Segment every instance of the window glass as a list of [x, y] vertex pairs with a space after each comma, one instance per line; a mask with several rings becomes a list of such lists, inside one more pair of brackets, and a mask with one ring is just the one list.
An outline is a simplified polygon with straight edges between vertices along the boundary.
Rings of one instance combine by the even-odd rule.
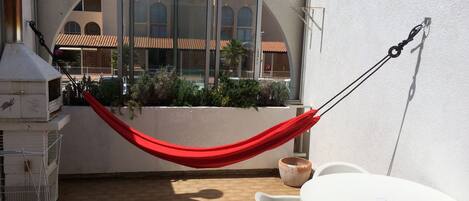
[[73, 10], [76, 11], [83, 11], [83, 3], [84, 2], [80, 1], [79, 2]]
[[242, 1], [236, 0], [225, 0], [222, 9], [221, 45], [220, 66], [220, 72], [231, 77], [242, 78], [254, 78], [255, 65], [254, 61], [255, 55], [255, 23], [254, 16], [257, 16], [253, 12], [257, 11], [257, 0], [246, 0]]
[[247, 27], [248, 27], [252, 26], [252, 12], [250, 8], [248, 7], [244, 7], [240, 9], [238, 15], [238, 26]]
[[253, 26], [252, 28], [253, 20], [253, 15], [251, 9], [248, 7], [244, 7], [239, 10], [238, 17], [238, 24], [237, 22], [238, 28], [237, 32], [238, 38], [238, 39], [244, 42], [253, 40]]
[[70, 21], [72, 22], [67, 22], [64, 27], [64, 33], [67, 34], [77, 34], [77, 35], [81, 34], [81, 30], [80, 25], [76, 22]]
[[228, 40], [232, 38], [233, 36], [234, 15], [233, 9], [231, 7], [227, 6], [223, 6], [222, 11], [222, 20], [221, 39], [224, 40]]
[[177, 36], [178, 42], [176, 61], [177, 72], [187, 80], [203, 85], [205, 77], [206, 51], [206, 26], [207, 0], [192, 0], [190, 1], [181, 1], [177, 2], [177, 31], [175, 35]]
[[153, 48], [148, 50], [148, 57], [149, 71], [151, 72], [155, 72], [162, 69], [173, 70], [173, 66], [172, 62], [173, 52], [169, 49], [155, 48]]
[[149, 11], [148, 5], [148, 1], [146, 0], [135, 0], [134, 7], [134, 35], [137, 36], [147, 36], [148, 34], [148, 9]]
[[84, 0], [84, 10], [87, 11], [101, 12], [101, 0]]
[[147, 9], [147, 1], [143, 0], [136, 0], [134, 4], [135, 8], [135, 23], [142, 23], [147, 22], [148, 19], [147, 14], [148, 16]]
[[167, 12], [166, 7], [164, 4], [160, 3], [155, 3], [151, 5], [150, 10], [150, 35], [156, 37], [165, 37], [168, 35], [167, 32]]
[[85, 30], [85, 35], [101, 35], [101, 30], [98, 24], [94, 23], [95, 22], [91, 22], [87, 24], [86, 23]]

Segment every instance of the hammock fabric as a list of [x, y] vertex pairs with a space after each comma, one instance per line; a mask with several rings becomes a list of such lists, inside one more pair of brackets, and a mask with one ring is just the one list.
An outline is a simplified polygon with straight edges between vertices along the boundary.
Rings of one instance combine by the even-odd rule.
[[317, 110], [312, 110], [301, 115], [281, 123], [258, 134], [246, 140], [235, 143], [217, 147], [207, 148], [188, 147], [173, 144], [153, 138], [129, 126], [115, 116], [101, 104], [88, 92], [83, 92], [84, 98], [94, 110], [105, 122], [125, 139], [139, 148], [157, 157], [182, 165], [197, 168], [215, 168], [229, 165], [249, 159], [264, 152], [275, 148], [300, 135], [313, 126], [319, 121], [320, 117], [316, 116]]

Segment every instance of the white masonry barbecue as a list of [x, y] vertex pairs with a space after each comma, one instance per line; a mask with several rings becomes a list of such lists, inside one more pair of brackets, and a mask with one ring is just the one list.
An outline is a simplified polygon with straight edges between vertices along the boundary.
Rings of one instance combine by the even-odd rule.
[[0, 59], [0, 201], [18, 201], [22, 200], [35, 201], [54, 201], [58, 199], [58, 174], [60, 158], [61, 135], [59, 131], [70, 121], [69, 115], [61, 114], [62, 101], [61, 88], [61, 74], [25, 45], [21, 41], [23, 21], [21, 11], [21, 0], [4, 0], [6, 37], [7, 41]]
[[4, 52], [0, 62], [0, 118], [5, 119], [9, 119], [13, 121], [41, 121], [46, 122], [50, 120], [55, 116], [62, 106], [61, 87], [61, 74], [52, 67], [23, 44], [19, 43], [10, 43], [5, 45]]

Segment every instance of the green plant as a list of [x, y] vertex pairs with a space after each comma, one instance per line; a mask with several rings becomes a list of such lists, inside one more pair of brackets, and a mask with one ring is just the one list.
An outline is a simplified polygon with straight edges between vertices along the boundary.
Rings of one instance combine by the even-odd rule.
[[116, 77], [111, 77], [113, 78], [101, 78], [98, 83], [97, 93], [95, 93], [95, 97], [104, 105], [111, 106], [111, 111], [115, 112], [117, 108], [120, 114], [121, 112], [121, 107], [125, 105], [128, 98], [128, 97], [122, 94], [122, 80]]
[[240, 63], [242, 59], [242, 58], [246, 56], [248, 52], [246, 48], [244, 48], [242, 42], [238, 40], [232, 39], [222, 50], [221, 52], [224, 59], [230, 68], [237, 68]]
[[77, 83], [78, 87], [75, 86], [69, 83], [65, 86], [65, 90], [63, 92], [63, 101], [65, 105], [88, 105], [84, 99], [78, 88], [87, 91], [93, 95], [101, 104], [112, 107], [110, 108], [114, 111], [115, 108], [119, 108], [123, 106], [126, 101], [126, 97], [122, 95], [121, 90], [121, 83], [120, 79], [116, 78], [112, 78], [108, 80], [104, 80], [102, 79], [98, 82], [92, 81], [90, 76], [83, 76], [82, 80]]
[[[85, 77], [78, 83], [79, 87], [88, 91], [100, 101], [104, 105], [110, 106], [113, 111], [117, 108], [126, 105], [129, 109], [131, 119], [134, 118], [137, 111], [142, 112], [142, 106], [204, 106], [237, 107], [246, 108], [262, 106], [281, 106], [285, 105], [289, 97], [289, 90], [284, 82], [261, 82], [254, 80], [243, 79], [239, 80], [231, 79], [225, 75], [220, 76], [219, 85], [208, 89], [200, 89], [192, 82], [180, 78], [172, 71], [161, 71], [153, 75], [144, 74], [132, 85], [128, 96], [122, 95], [122, 81], [117, 78], [110, 78], [102, 79], [98, 82], [92, 81], [90, 77]], [[70, 84], [67, 84], [63, 93], [64, 97], [64, 104], [69, 105], [87, 105], [77, 88]]]
[[258, 105], [263, 106], [284, 106], [286, 105], [289, 98], [289, 90], [285, 83], [281, 82], [263, 82], [261, 85], [261, 89], [259, 94], [259, 98]]
[[257, 105], [257, 99], [260, 89], [259, 82], [254, 80], [233, 80], [223, 75], [220, 78], [220, 82], [219, 86], [211, 90], [215, 90], [215, 93], [213, 93], [213, 97], [217, 102], [218, 106], [243, 107], [241, 108], [256, 107]]
[[154, 105], [161, 106], [195, 106], [200, 105], [202, 94], [196, 85], [191, 82], [179, 78], [174, 72], [161, 71], [152, 76], [146, 74], [142, 75], [132, 86], [130, 99], [127, 104], [129, 107], [131, 114], [132, 118], [137, 108], [140, 112], [142, 106]]
[[173, 102], [172, 103], [173, 106], [196, 106], [200, 105], [200, 95], [199, 90], [197, 86], [191, 82], [186, 80], [179, 79], [175, 81], [172, 94], [173, 94], [174, 98]]
[[98, 91], [99, 85], [95, 82], [91, 81], [91, 77], [89, 77], [83, 76], [81, 81], [78, 81], [77, 86], [75, 86], [71, 83], [69, 83], [65, 86], [65, 90], [63, 92], [63, 101], [65, 105], [87, 105], [87, 104], [79, 90], [79, 88], [89, 91], [91, 94], [96, 95]]

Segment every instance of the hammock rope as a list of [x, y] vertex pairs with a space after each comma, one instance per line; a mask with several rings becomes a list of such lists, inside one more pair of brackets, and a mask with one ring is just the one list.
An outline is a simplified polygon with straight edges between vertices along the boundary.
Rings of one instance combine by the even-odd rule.
[[[182, 146], [159, 140], [143, 133], [131, 127], [114, 115], [89, 93], [82, 88], [63, 66], [57, 64], [63, 74], [65, 74], [72, 84], [83, 96], [96, 113], [99, 116], [112, 128], [125, 139], [144, 151], [162, 159], [186, 166], [197, 168], [215, 168], [229, 165], [246, 160], [264, 152], [278, 147], [312, 128], [320, 119], [324, 115], [352, 93], [389, 61], [390, 59], [399, 57], [404, 47], [413, 40], [423, 27], [421, 24], [414, 27], [409, 34], [408, 38], [404, 40], [397, 45], [390, 48], [387, 55], [331, 98], [322, 105], [316, 110], [311, 110], [305, 113], [276, 125], [250, 138], [235, 143], [219, 146], [206, 148]], [[46, 44], [42, 33], [37, 29], [34, 21], [29, 21], [29, 25], [38, 38], [41, 46], [45, 48], [52, 58], [55, 58], [54, 54]], [[323, 111], [318, 115], [318, 111]]]
[[415, 36], [421, 31], [424, 26], [423, 23], [413, 27], [408, 36], [408, 37], [397, 45], [393, 46], [388, 50], [388, 54], [385, 56], [375, 64], [344, 88], [318, 108], [317, 110], [320, 111], [326, 106], [336, 99], [345, 92], [351, 87], [358, 82], [358, 84], [354, 87], [342, 97], [324, 111], [318, 116], [322, 116], [332, 109], [339, 103], [347, 97], [353, 92], [374, 74], [385, 64], [392, 58], [396, 58], [400, 56], [402, 51], [406, 45], [410, 42], [414, 40]]

